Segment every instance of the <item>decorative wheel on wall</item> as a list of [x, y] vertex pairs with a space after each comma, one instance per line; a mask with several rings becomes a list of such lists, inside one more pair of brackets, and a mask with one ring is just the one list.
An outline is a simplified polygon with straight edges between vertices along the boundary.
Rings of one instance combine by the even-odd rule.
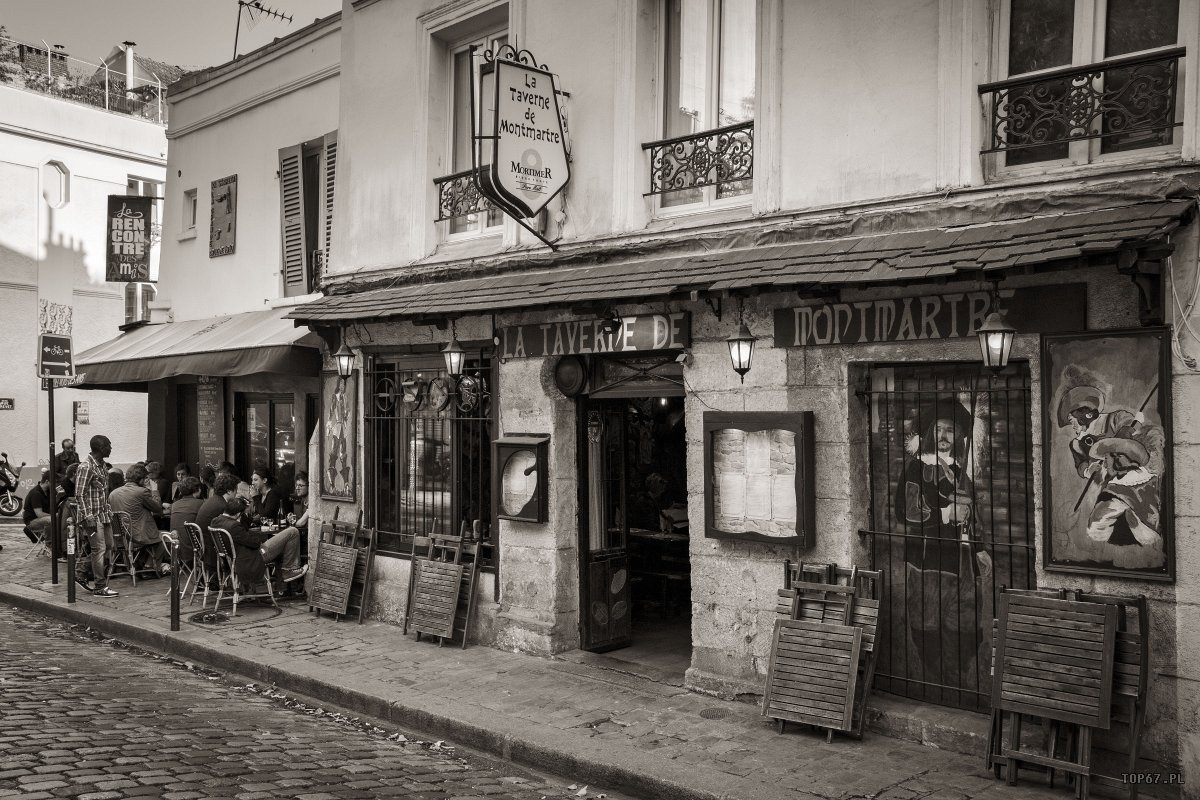
[[376, 408], [381, 414], [389, 414], [393, 412], [395, 407], [397, 385], [395, 380], [389, 377], [385, 377], [378, 380], [375, 385], [374, 400]]

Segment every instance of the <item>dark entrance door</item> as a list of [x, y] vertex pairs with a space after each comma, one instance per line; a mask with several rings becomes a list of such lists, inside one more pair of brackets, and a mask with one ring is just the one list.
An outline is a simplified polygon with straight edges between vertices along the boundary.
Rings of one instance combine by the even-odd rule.
[[876, 686], [894, 694], [972, 710], [987, 710], [990, 688], [991, 625], [998, 587], [1027, 588], [1034, 586], [1033, 520], [1030, 381], [1028, 365], [1021, 362], [995, 374], [976, 365], [914, 364], [873, 367], [866, 396], [870, 407], [870, 462], [872, 528], [869, 538], [872, 567], [883, 571]]
[[580, 459], [581, 557], [581, 621], [582, 649], [599, 652], [628, 646], [631, 642], [631, 612], [626, 510], [627, 505], [625, 472], [627, 461], [626, 453], [625, 418], [623, 407], [595, 400], [580, 401], [580, 442], [578, 450]]

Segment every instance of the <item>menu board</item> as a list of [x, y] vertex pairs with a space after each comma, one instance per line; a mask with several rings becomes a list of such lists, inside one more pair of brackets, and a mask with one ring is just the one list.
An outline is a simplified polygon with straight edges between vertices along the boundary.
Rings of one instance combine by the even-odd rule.
[[201, 465], [208, 464], [216, 465], [225, 460], [224, 393], [223, 379], [204, 376], [199, 376], [197, 387], [197, 423], [200, 461]]

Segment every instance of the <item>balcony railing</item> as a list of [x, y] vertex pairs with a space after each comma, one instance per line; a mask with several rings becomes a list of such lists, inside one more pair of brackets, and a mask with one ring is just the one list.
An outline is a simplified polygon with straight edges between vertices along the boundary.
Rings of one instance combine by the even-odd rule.
[[1067, 157], [1066, 146], [1073, 141], [1102, 138], [1104, 151], [1125, 150], [1171, 143], [1175, 122], [1180, 59], [1186, 54], [1182, 47], [1146, 55], [1116, 59], [1090, 65], [1060, 69], [1031, 76], [980, 85], [980, 96], [990, 95], [989, 142], [983, 154], [1043, 148], [1041, 153], [1028, 161]]
[[691, 135], [675, 137], [643, 144], [643, 149], [650, 152], [650, 194], [659, 194], [713, 185], [717, 186], [748, 180], [753, 177], [753, 120]]
[[472, 170], [468, 169], [454, 174], [434, 179], [439, 195], [437, 222], [473, 214], [488, 212], [494, 209], [493, 204], [480, 194], [472, 177]]

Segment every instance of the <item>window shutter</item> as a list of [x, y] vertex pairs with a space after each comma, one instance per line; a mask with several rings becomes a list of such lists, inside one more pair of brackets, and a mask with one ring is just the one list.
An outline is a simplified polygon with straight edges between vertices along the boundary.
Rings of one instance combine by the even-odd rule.
[[279, 161], [280, 165], [279, 176], [281, 200], [282, 270], [285, 297], [306, 294], [308, 285], [305, 246], [304, 203], [304, 190], [302, 176], [302, 148], [298, 145], [280, 150]]
[[325, 135], [324, 140], [324, 172], [322, 178], [322, 230], [324, 255], [323, 266], [327, 270], [330, 263], [330, 254], [333, 231], [334, 197], [337, 157], [337, 130]]

